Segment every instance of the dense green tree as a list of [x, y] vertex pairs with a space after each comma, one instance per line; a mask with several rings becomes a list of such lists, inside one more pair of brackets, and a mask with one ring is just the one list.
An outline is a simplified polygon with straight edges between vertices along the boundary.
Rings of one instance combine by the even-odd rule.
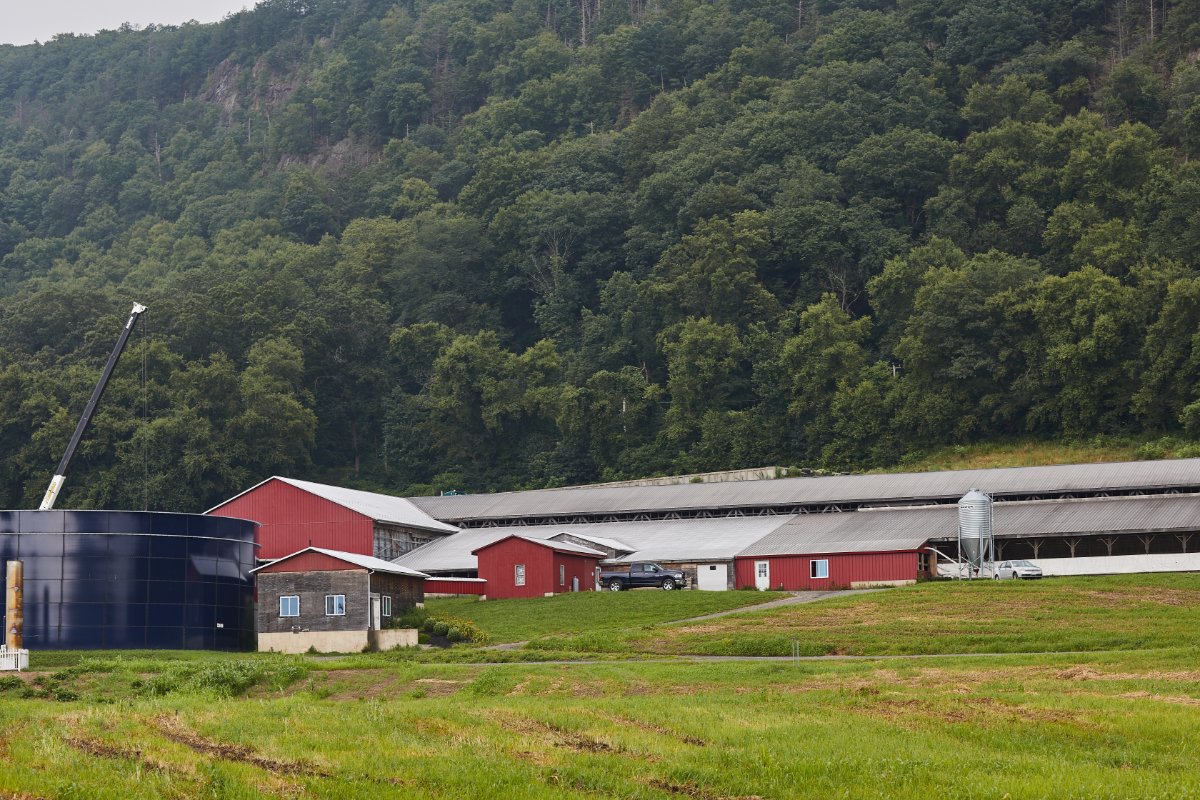
[[215, 25], [151, 26], [0, 49], [0, 488], [10, 505], [36, 503], [133, 299], [150, 305], [73, 468], [64, 503], [199, 510], [276, 472], [386, 490], [501, 489], [781, 462], [850, 469], [893, 464], [930, 447], [1010, 435], [1077, 437], [1106, 432], [1200, 437], [1200, 379], [1195, 340], [1200, 237], [1200, 71], [1192, 58], [1200, 15], [1184, 2], [1133, 6], [1082, 0], [930, 0], [623, 4], [268, 0]]

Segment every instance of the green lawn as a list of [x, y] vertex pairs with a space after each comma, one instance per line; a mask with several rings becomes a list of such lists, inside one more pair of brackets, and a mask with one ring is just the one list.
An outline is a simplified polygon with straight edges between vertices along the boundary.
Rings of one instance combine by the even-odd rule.
[[790, 655], [795, 641], [803, 654], [919, 654], [1062, 651], [1151, 648], [1200, 644], [1200, 574], [1165, 574], [1046, 579], [1028, 582], [1007, 581], [933, 582], [875, 593], [735, 615], [692, 624], [674, 625], [649, 631], [631, 630], [599, 639], [589, 634], [542, 638], [530, 646], [582, 651], [624, 651], [651, 654]]
[[466, 618], [478, 625], [490, 638], [492, 643], [524, 641], [538, 637], [560, 634], [625, 631], [765, 602], [787, 595], [783, 593], [744, 591], [721, 592], [636, 590], [628, 592], [581, 592], [543, 598], [485, 601], [469, 598], [430, 599], [426, 605], [430, 613]]
[[[777, 662], [690, 661], [472, 665], [416, 663], [406, 651], [319, 659], [271, 654], [34, 653], [35, 674], [0, 676], [0, 799], [145, 798], [595, 798], [732, 800], [736, 798], [1193, 798], [1200, 795], [1193, 743], [1200, 740], [1200, 576], [1166, 575], [1047, 580], [1031, 583], [938, 583], [774, 610], [749, 611], [703, 623], [654, 624], [707, 611], [690, 604], [764, 598], [746, 592], [589, 594], [544, 600], [430, 604], [474, 620], [499, 638], [534, 637], [533, 647], [612, 646], [644, 654], [769, 649], [798, 638], [814, 649], [921, 652], [1088, 649], [1095, 652]], [[455, 647], [450, 657], [482, 658], [488, 651]], [[592, 643], [578, 633], [590, 624], [605, 625]]]
[[1073, 656], [1010, 656], [929, 661], [569, 665], [438, 666], [383, 663], [372, 669], [307, 671], [287, 685], [255, 684], [242, 696], [229, 696], [218, 685], [181, 687], [157, 696], [112, 675], [100, 696], [84, 686], [95, 674], [72, 677], [82, 700], [21, 699], [10, 689], [0, 692], [0, 797], [43, 798], [511, 798], [920, 798], [939, 797], [1082, 798], [1195, 797], [1200, 787], [1192, 743], [1200, 739], [1200, 685], [1195, 648], [1169, 651]]

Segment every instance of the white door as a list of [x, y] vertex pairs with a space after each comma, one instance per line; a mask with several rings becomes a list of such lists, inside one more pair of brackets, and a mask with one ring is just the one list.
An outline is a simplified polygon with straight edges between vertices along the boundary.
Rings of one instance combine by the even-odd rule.
[[697, 568], [697, 586], [698, 590], [715, 591], [725, 591], [728, 587], [728, 569], [726, 564], [699, 564]]
[[768, 590], [770, 586], [769, 561], [754, 561], [755, 577], [755, 587], [759, 590]]
[[370, 603], [371, 629], [376, 630], [381, 630], [381, 604], [380, 595], [372, 593], [370, 596]]

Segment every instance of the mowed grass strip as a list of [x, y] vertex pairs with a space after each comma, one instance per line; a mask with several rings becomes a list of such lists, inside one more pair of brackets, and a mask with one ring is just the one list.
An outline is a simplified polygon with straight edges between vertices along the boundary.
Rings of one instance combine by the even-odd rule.
[[[1178, 647], [1200, 645], [1200, 575], [1186, 573], [1043, 579], [1039, 581], [930, 582], [881, 592], [745, 613], [689, 624], [658, 627], [651, 631], [629, 631], [600, 643], [605, 651], [620, 648], [642, 653], [761, 656], [790, 656], [795, 641], [803, 655], [845, 654], [850, 655], [1057, 652]], [[595, 643], [595, 637], [584, 635], [542, 639], [534, 645], [584, 651]]]
[[428, 599], [426, 606], [431, 614], [456, 616], [470, 620], [487, 633], [493, 643], [525, 641], [542, 636], [629, 630], [764, 603], [787, 595], [777, 592], [731, 591], [727, 592], [672, 591], [646, 589], [623, 592], [580, 592], [541, 598], [483, 601], [473, 598]]
[[[346, 700], [316, 694], [301, 680], [286, 693], [239, 699], [185, 691], [161, 698], [113, 697], [107, 703], [0, 700], [4, 769], [0, 771], [0, 793], [60, 798], [259, 797], [368, 798], [777, 798], [1080, 797], [1115, 798], [1196, 796], [1200, 782], [1189, 743], [1200, 737], [1200, 682], [1195, 648], [1159, 652], [1039, 657], [963, 658], [934, 662], [696, 663], [470, 667], [386, 665], [355, 680], [390, 687], [381, 693]], [[455, 688], [435, 695], [417, 696], [404, 687], [422, 682]]]

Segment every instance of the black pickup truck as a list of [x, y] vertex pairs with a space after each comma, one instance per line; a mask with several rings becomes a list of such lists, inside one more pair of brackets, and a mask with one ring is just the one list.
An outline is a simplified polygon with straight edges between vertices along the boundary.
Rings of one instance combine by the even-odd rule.
[[628, 571], [601, 571], [600, 576], [600, 584], [612, 591], [644, 587], [660, 587], [664, 590], [672, 590], [685, 587], [685, 575], [682, 571], [666, 569], [656, 563], [646, 562], [636, 562], [630, 564]]

